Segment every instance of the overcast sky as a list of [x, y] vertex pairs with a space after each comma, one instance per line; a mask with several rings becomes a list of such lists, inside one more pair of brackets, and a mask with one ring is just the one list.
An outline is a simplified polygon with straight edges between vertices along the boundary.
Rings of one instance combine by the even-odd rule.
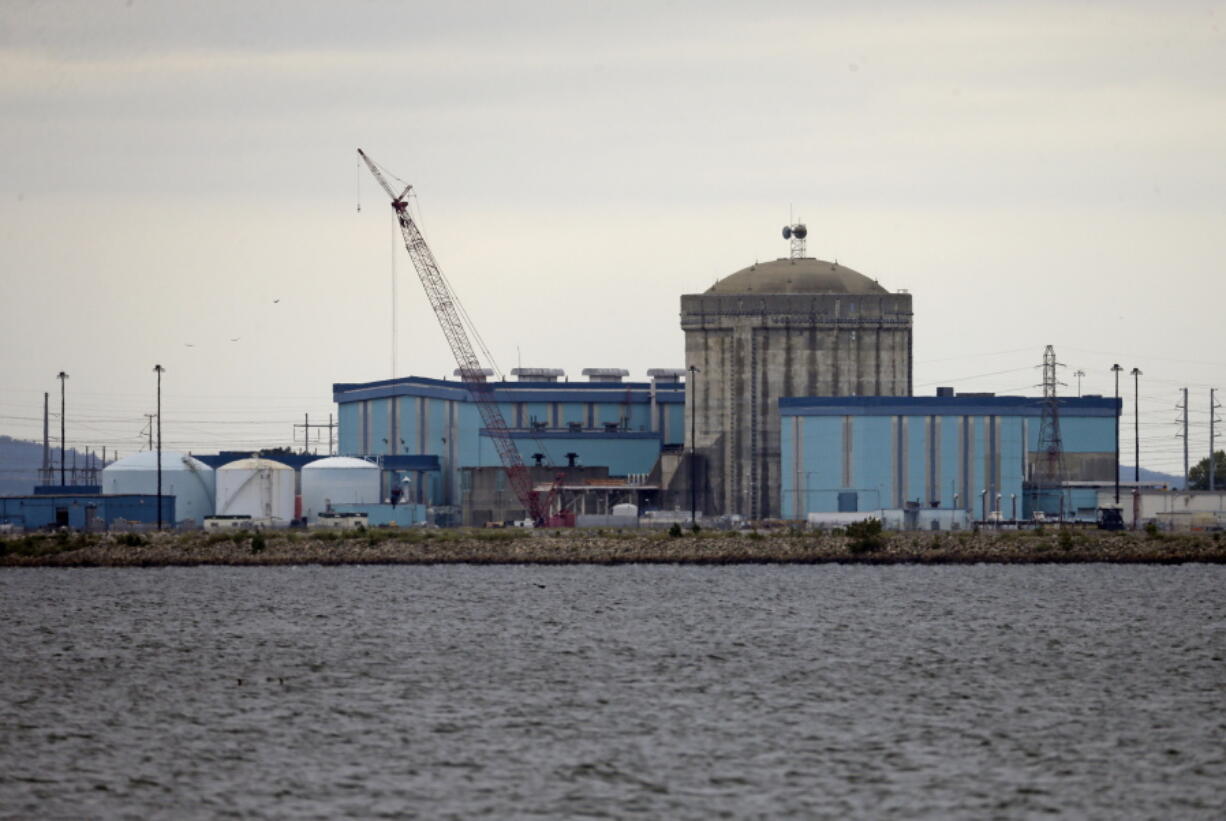
[[751, 263], [788, 254], [779, 232], [791, 210], [810, 227], [809, 251], [915, 295], [915, 393], [927, 396], [937, 385], [1033, 395], [1044, 345], [1056, 345], [1068, 390], [1112, 394], [1111, 363], [1141, 368], [1142, 464], [1181, 472], [1182, 451], [1173, 422], [1179, 387], [1192, 388], [1193, 462], [1207, 451], [1208, 387], [1226, 388], [1223, 266], [1226, 214], [1226, 3], [631, 3], [5, 2], [0, 4], [0, 269], [3, 279], [0, 433], [39, 439], [43, 391], [58, 405], [57, 371], [68, 371], [68, 444], [134, 451], [154, 399], [154, 363], [164, 364], [165, 446], [201, 450], [289, 443], [294, 421], [326, 419], [333, 385], [392, 376], [392, 265], [399, 274], [397, 375], [449, 376], [455, 366], [390, 220], [386, 199], [356, 161], [356, 146], [414, 185], [423, 228], [441, 265], [501, 366], [563, 367], [576, 380], [582, 367], [624, 367], [640, 380], [647, 368], [683, 366], [678, 298]]

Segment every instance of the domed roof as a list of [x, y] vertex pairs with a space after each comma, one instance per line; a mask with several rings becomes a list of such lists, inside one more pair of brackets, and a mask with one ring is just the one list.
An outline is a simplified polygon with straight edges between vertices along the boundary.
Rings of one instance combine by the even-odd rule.
[[[156, 471], [158, 466], [158, 456], [156, 451], [143, 451], [129, 455], [114, 462], [104, 468], [104, 473], [128, 470], [139, 471]], [[211, 473], [213, 469], [205, 463], [189, 455], [172, 451], [162, 451], [161, 456], [161, 466], [163, 471], [186, 470]]]
[[715, 294], [888, 294], [887, 290], [875, 281], [864, 275], [837, 263], [813, 258], [785, 259], [756, 264], [736, 272], [716, 282], [706, 293]]
[[221, 466], [216, 470], [223, 471], [248, 470], [259, 470], [263, 469], [280, 470], [293, 470], [288, 465], [274, 460], [256, 457], [236, 460]]
[[322, 470], [343, 469], [350, 470], [354, 469], [378, 471], [378, 466], [374, 463], [358, 458], [339, 456], [320, 458], [303, 466], [302, 470]]

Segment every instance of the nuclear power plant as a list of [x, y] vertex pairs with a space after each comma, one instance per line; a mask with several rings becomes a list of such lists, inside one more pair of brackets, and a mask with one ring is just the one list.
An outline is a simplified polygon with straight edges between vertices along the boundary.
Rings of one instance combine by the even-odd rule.
[[[483, 370], [476, 391], [459, 368], [456, 381], [412, 377], [369, 383], [335, 385], [341, 453], [376, 460], [385, 468], [385, 488], [408, 478], [410, 501], [432, 510], [439, 522], [474, 525], [527, 518], [607, 515], [620, 503], [645, 511], [758, 521], [888, 509], [911, 510], [911, 521], [944, 528], [992, 515], [1016, 519], [1047, 507], [1052, 514], [1094, 516], [1097, 488], [1113, 478], [1114, 428], [1120, 402], [1100, 397], [1045, 399], [966, 394], [942, 387], [934, 397], [913, 398], [913, 297], [843, 265], [807, 256], [805, 225], [784, 227], [789, 256], [735, 270], [703, 293], [680, 295], [680, 326], [684, 333], [684, 367], [651, 369], [647, 380], [631, 381], [623, 368], [584, 368], [582, 382], [553, 367], [516, 368], [517, 381], [495, 380]], [[1034, 483], [1037, 468], [1050, 465], [1039, 433], [1063, 421], [1060, 462], [1072, 468], [1065, 478], [1083, 483], [1054, 494]], [[526, 503], [512, 485], [517, 463], [536, 494]], [[483, 393], [498, 410], [503, 430], [482, 410]], [[509, 460], [499, 447], [499, 440], [514, 451]]]
[[[91, 514], [88, 502], [18, 501], [19, 517], [70, 522], [77, 506], [85, 519], [129, 516], [158, 488], [150, 509], [175, 520], [250, 519], [270, 523], [317, 522], [341, 514], [373, 517], [367, 521], [482, 526], [512, 523], [559, 526], [599, 523], [628, 516], [674, 521], [819, 523], [871, 512], [904, 528], [958, 529], [976, 521], [1031, 520], [1039, 515], [1091, 519], [1103, 505], [1102, 490], [1117, 479], [1119, 398], [1057, 396], [1055, 352], [1045, 355], [1043, 397], [958, 393], [952, 385], [917, 398], [913, 393], [913, 296], [841, 264], [807, 255], [808, 230], [802, 223], [783, 227], [788, 255], [731, 272], [702, 293], [678, 295], [684, 347], [636, 380], [615, 361], [584, 368], [573, 380], [556, 362], [515, 368], [510, 378], [496, 377], [476, 355], [457, 298], [407, 209], [408, 186], [398, 193], [366, 154], [360, 155], [389, 196], [413, 265], [457, 364], [452, 380], [414, 376], [332, 386], [338, 408], [336, 459], [312, 468], [305, 453], [292, 465], [240, 455], [201, 456], [209, 465], [180, 455], [152, 472], [147, 457], [104, 470], [104, 482], [134, 499]], [[163, 510], [166, 492], [177, 501]]]

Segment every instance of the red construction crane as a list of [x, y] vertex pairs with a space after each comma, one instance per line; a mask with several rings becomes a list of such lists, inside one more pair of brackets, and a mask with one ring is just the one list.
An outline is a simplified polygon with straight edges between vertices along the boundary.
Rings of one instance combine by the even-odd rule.
[[479, 411], [487, 434], [494, 443], [513, 490], [536, 526], [546, 524], [553, 499], [559, 484], [556, 480], [548, 494], [542, 494], [534, 489], [530, 473], [510, 435], [508, 427], [461, 319], [462, 306], [443, 275], [423, 236], [408, 210], [407, 198], [412, 186], [408, 184], [397, 194], [376, 164], [359, 148], [358, 153], [380, 185], [391, 198], [391, 205], [396, 215], [406, 248], [457, 363], [462, 379]]

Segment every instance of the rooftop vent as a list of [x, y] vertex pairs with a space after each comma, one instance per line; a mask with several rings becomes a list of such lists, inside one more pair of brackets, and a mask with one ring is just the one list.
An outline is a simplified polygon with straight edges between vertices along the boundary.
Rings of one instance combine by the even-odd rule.
[[682, 377], [686, 374], [686, 369], [653, 368], [648, 370], [647, 374], [654, 382], [661, 383], [675, 383], [680, 382]]
[[[479, 374], [488, 379], [494, 375], [494, 370], [489, 368], [479, 368], [475, 369], [471, 369], [471, 373]], [[463, 378], [466, 373], [470, 372], [470, 369], [457, 368], [453, 371], [453, 375], [459, 377]]]
[[557, 382], [559, 378], [565, 375], [565, 370], [557, 368], [530, 368], [519, 367], [511, 369], [511, 374], [517, 377], [520, 382]]
[[588, 376], [590, 382], [613, 382], [618, 383], [622, 382], [623, 377], [628, 376], [629, 370], [618, 368], [586, 368], [582, 370], [582, 375]]

